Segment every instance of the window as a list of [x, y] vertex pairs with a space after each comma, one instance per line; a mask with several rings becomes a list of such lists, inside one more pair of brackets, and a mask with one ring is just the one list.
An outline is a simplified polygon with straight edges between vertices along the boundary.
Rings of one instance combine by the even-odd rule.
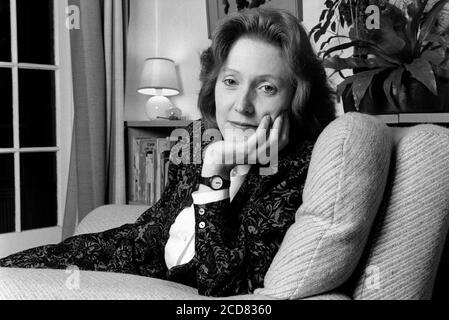
[[71, 125], [67, 114], [71, 112], [71, 98], [68, 81], [71, 75], [68, 71], [69, 61], [68, 31], [64, 31], [64, 12], [67, 1], [55, 0], [30, 1], [26, 0], [0, 0], [0, 234], [16, 233], [20, 234], [26, 231], [59, 226], [61, 225], [68, 164], [67, 151], [70, 145]]

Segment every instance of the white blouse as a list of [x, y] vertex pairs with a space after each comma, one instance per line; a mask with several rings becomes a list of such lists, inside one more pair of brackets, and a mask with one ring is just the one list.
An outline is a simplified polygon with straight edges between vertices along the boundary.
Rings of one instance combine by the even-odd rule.
[[206, 192], [192, 192], [193, 204], [189, 207], [185, 207], [177, 217], [170, 229], [168, 242], [165, 247], [165, 260], [166, 264], [169, 269], [175, 266], [187, 263], [194, 257], [195, 251], [195, 225], [194, 204], [204, 204], [219, 201], [228, 198], [232, 201], [245, 179], [252, 165], [238, 165], [231, 171], [230, 180], [230, 189]]

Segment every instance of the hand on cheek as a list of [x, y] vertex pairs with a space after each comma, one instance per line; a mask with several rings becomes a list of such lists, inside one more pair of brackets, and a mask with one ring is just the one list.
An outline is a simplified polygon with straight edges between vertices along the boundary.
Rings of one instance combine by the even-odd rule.
[[269, 137], [258, 146], [258, 159], [267, 159], [267, 155], [271, 159], [281, 151], [289, 142], [289, 135], [290, 125], [287, 111], [283, 111], [277, 116], [272, 125], [267, 128], [267, 136]]
[[[278, 154], [289, 142], [289, 135], [290, 125], [287, 111], [282, 111], [276, 118], [273, 123], [270, 115], [264, 116], [257, 129], [250, 137], [238, 141], [232, 140], [223, 140], [212, 143], [204, 153], [202, 175], [206, 177], [216, 174], [228, 176], [230, 171], [235, 165], [242, 164], [253, 164], [258, 163], [265, 165], [270, 162], [272, 158], [277, 158]], [[240, 162], [243, 158], [244, 163]]]

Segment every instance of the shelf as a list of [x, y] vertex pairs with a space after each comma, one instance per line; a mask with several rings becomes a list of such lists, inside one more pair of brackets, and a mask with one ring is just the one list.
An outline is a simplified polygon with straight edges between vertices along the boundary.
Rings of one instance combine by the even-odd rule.
[[449, 123], [449, 113], [401, 113], [397, 114], [380, 114], [375, 116], [384, 122], [384, 123], [388, 124], [411, 123], [417, 123], [415, 124], [422, 123]]
[[397, 114], [381, 114], [375, 116], [386, 124], [395, 124], [399, 123], [399, 115]]
[[449, 113], [402, 113], [404, 114], [399, 114], [399, 119], [400, 123], [449, 123]]
[[126, 121], [125, 124], [126, 127], [138, 127], [142, 128], [149, 127], [155, 128], [153, 127], [185, 127], [189, 125], [193, 120], [154, 120], [150, 121]]

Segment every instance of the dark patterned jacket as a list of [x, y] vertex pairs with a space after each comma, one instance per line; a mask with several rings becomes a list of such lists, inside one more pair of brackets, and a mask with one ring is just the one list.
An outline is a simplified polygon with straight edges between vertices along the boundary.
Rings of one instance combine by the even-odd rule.
[[[76, 266], [82, 270], [107, 271], [136, 274], [179, 282], [198, 288], [199, 294], [213, 296], [225, 296], [249, 293], [262, 286], [264, 277], [290, 225], [294, 222], [295, 214], [302, 202], [302, 191], [306, 177], [314, 142], [299, 139], [290, 143], [278, 156], [278, 172], [273, 175], [264, 176], [259, 174], [259, 165], [253, 165], [233, 200], [227, 199], [202, 205], [194, 205], [196, 223], [195, 232], [195, 256], [189, 263], [173, 267], [168, 271], [164, 258], [164, 249], [169, 236], [169, 230], [178, 215], [184, 208], [193, 205], [191, 193], [198, 188], [202, 164], [170, 163], [168, 183], [160, 200], [140, 216], [135, 223], [98, 233], [74, 236], [56, 245], [47, 245], [20, 252], [0, 260], [0, 267], [49, 268], [61, 269], [70, 266]], [[188, 127], [191, 151], [193, 149], [193, 124]], [[205, 130], [204, 122], [201, 122], [201, 133]], [[199, 228], [200, 222], [206, 223], [204, 228]], [[201, 148], [205, 147], [208, 143], [203, 141]]]

